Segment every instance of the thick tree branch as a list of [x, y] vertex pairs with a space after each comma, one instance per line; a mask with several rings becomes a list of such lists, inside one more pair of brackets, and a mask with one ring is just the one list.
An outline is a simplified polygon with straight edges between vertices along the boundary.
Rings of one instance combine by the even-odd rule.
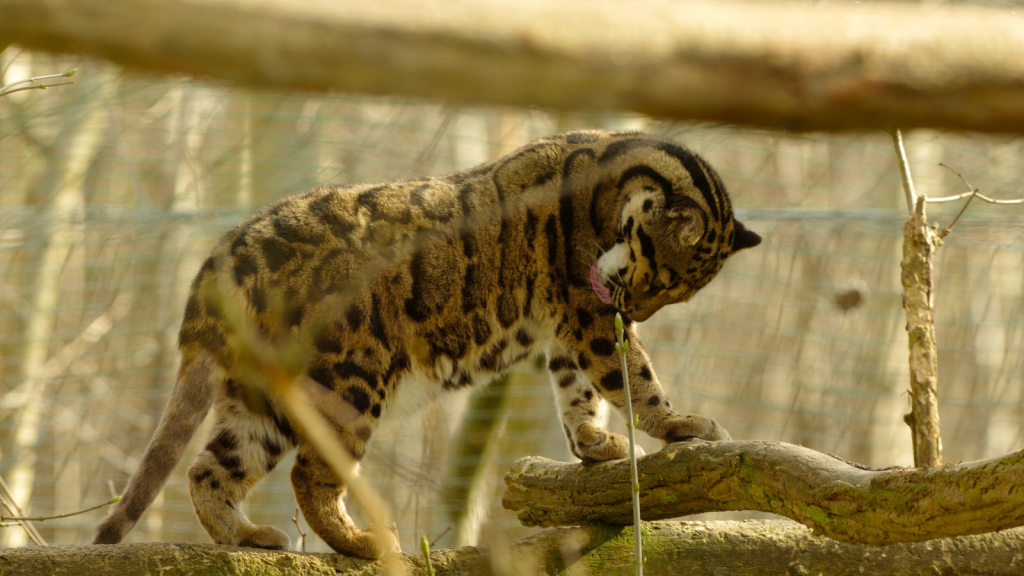
[[[868, 470], [800, 446], [768, 441], [743, 441], [735, 442], [673, 444], [639, 461], [642, 515], [646, 521], [712, 511], [753, 510], [776, 513], [793, 519], [820, 533], [840, 541], [880, 545], [994, 531], [1024, 525], [1024, 491], [1019, 490], [1024, 471], [1024, 451], [991, 460], [925, 469]], [[629, 465], [627, 460], [590, 465], [560, 463], [534, 456], [517, 460], [507, 477], [503, 506], [519, 512], [519, 520], [527, 525], [552, 526], [596, 522], [627, 524], [631, 521]]]
[[99, 56], [128, 66], [208, 76], [281, 89], [334, 90], [576, 110], [631, 110], [659, 117], [713, 120], [796, 130], [831, 130], [857, 128], [927, 127], [1024, 133], [1024, 19], [1005, 9], [953, 6], [708, 2], [597, 0], [591, 2], [392, 0], [357, 2], [269, 0], [242, 2], [231, 0], [0, 0], [0, 45], [12, 41], [31, 48]]
[[[1001, 533], [881, 547], [842, 544], [812, 535], [809, 530], [788, 520], [732, 522], [664, 522], [644, 524], [645, 564], [650, 574], [685, 574], [692, 576], [728, 574], [827, 574], [831, 576], [894, 575], [931, 573], [1003, 576], [1019, 574], [1024, 550], [1024, 530], [1009, 530]], [[104, 574], [180, 576], [202, 574], [281, 576], [288, 574], [386, 576], [385, 563], [329, 554], [267, 551], [206, 544], [154, 543], [105, 546], [60, 546], [0, 549], [0, 572], [6, 576], [68, 576]], [[502, 551], [478, 547], [432, 551], [431, 562], [439, 576], [506, 574], [597, 574], [630, 573], [632, 566], [632, 529], [602, 525], [589, 527], [553, 529], [512, 543]], [[425, 575], [423, 554], [416, 552], [399, 556], [412, 575]]]

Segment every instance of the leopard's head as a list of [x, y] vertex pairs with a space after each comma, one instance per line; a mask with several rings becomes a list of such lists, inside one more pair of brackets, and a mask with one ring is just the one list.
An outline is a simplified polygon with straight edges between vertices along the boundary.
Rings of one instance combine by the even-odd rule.
[[644, 321], [665, 305], [687, 301], [719, 272], [726, 258], [740, 250], [758, 245], [762, 238], [734, 219], [727, 192], [718, 175], [706, 161], [682, 146], [668, 141], [647, 137], [621, 153], [615, 164], [622, 167], [604, 185], [615, 187], [618, 204], [617, 235], [613, 243], [590, 268], [590, 282], [598, 298], [627, 314], [635, 321]]

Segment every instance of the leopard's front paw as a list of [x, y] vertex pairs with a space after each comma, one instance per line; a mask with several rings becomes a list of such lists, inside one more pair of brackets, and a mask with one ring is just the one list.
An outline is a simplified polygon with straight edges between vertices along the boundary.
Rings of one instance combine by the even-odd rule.
[[[592, 424], [584, 424], [578, 430], [575, 443], [578, 456], [585, 461], [604, 461], [627, 458], [629, 451], [629, 442], [625, 437], [619, 434], [607, 431]], [[642, 456], [645, 452], [637, 445], [637, 455]]]
[[662, 438], [666, 443], [670, 443], [698, 439], [713, 441], [728, 441], [732, 438], [725, 429], [713, 419], [694, 414], [683, 416], [677, 415], [666, 421]]

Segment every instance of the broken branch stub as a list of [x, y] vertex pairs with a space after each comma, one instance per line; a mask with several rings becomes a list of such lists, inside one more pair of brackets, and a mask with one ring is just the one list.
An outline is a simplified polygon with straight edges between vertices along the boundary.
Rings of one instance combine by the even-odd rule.
[[911, 388], [909, 394], [912, 411], [903, 418], [911, 429], [915, 466], [929, 468], [942, 466], [942, 454], [937, 395], [937, 354], [934, 321], [934, 296], [933, 265], [934, 253], [942, 243], [938, 231], [929, 226], [925, 212], [925, 197], [917, 197], [915, 209], [903, 227], [904, 238], [901, 280], [903, 287], [903, 304], [907, 318], [906, 328], [908, 335]]

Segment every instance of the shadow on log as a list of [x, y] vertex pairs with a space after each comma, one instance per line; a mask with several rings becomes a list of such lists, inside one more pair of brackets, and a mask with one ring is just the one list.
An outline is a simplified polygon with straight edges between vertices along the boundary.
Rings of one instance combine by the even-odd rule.
[[[645, 565], [650, 574], [699, 576], [716, 574], [827, 574], [837, 576], [961, 573], [997, 576], [1019, 574], [1024, 560], [1024, 530], [1009, 530], [1001, 533], [879, 547], [843, 544], [814, 535], [804, 527], [787, 520], [736, 522], [661, 522], [644, 524]], [[152, 543], [103, 546], [51, 546], [0, 550], [0, 574], [7, 576], [63, 576], [103, 574], [181, 576], [198, 574], [279, 576], [284, 574], [385, 576], [385, 563], [329, 554], [269, 551], [208, 544]], [[512, 543], [502, 551], [476, 547], [434, 551], [430, 558], [438, 576], [459, 575], [611, 574], [632, 572], [632, 527], [597, 525], [584, 528], [555, 528]], [[401, 555], [410, 575], [426, 575], [422, 554], [408, 553]]]
[[[766, 441], [676, 443], [639, 460], [642, 519], [655, 520], [713, 511], [752, 510], [784, 515], [838, 541], [880, 545], [990, 532], [1024, 525], [1024, 493], [1019, 486], [1024, 475], [1024, 451], [985, 461], [948, 465], [933, 469], [899, 468], [873, 470], [796, 445]], [[505, 508], [516, 510], [522, 524], [537, 526], [560, 526], [599, 521], [623, 525], [632, 523], [629, 462], [625, 460], [589, 465], [561, 463], [534, 456], [518, 460], [506, 477]]]

